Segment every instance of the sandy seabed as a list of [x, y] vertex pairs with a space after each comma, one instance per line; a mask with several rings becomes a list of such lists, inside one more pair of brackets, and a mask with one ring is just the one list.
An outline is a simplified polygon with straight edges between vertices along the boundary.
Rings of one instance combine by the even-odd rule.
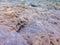
[[35, 4], [37, 3], [33, 4], [19, 3], [6, 3], [0, 2], [0, 45], [60, 45], [60, 3], [56, 3], [52, 4], [51, 3], [45, 4]]

